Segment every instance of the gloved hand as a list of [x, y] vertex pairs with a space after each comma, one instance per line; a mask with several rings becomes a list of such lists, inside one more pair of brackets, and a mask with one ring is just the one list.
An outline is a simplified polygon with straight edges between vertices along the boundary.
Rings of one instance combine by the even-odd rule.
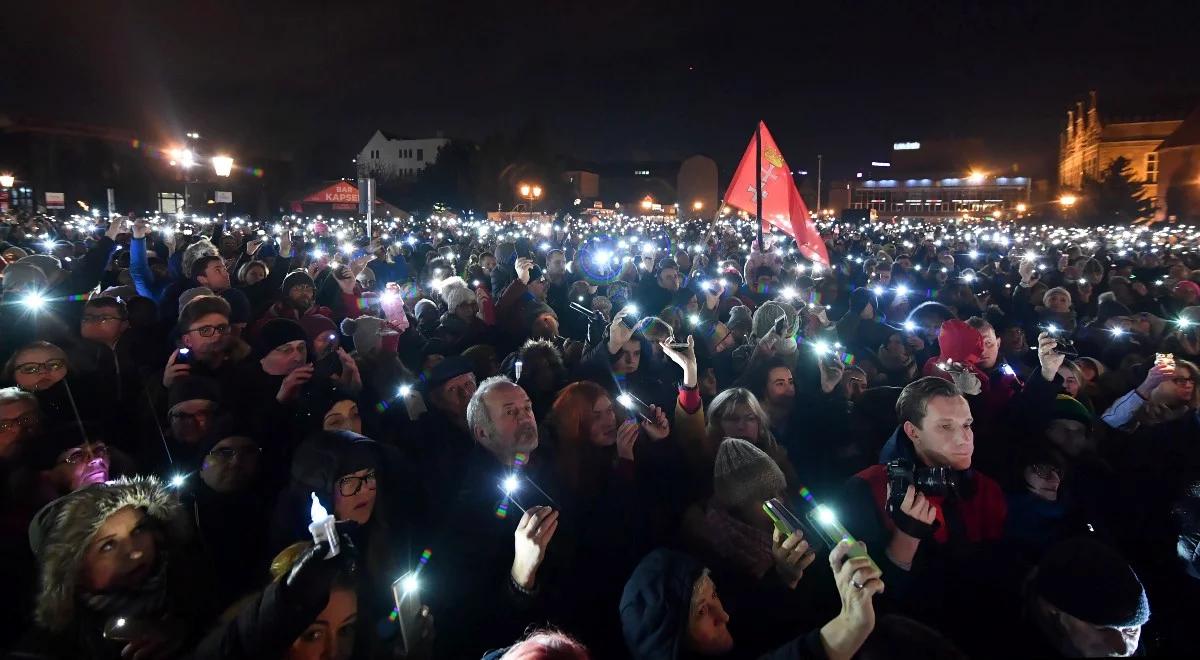
[[[319, 612], [327, 603], [334, 579], [339, 572], [346, 570], [347, 562], [352, 562], [345, 548], [336, 556], [327, 560], [323, 559], [329, 550], [329, 545], [323, 542], [307, 549], [296, 562], [285, 581], [285, 592], [289, 601], [295, 604], [297, 608]], [[349, 538], [343, 537], [344, 542], [349, 543]]]
[[893, 493], [889, 483], [888, 489], [887, 512], [895, 524], [898, 530], [916, 539], [926, 539], [932, 536], [940, 526], [940, 522], [936, 518], [937, 509], [935, 505], [927, 500], [924, 495], [910, 485], [904, 492]]

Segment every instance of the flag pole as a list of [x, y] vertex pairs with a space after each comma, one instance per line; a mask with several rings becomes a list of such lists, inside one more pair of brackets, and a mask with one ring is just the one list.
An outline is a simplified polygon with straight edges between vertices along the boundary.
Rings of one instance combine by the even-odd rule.
[[761, 157], [762, 153], [761, 134], [761, 128], [762, 122], [760, 121], [756, 126], [755, 138], [756, 154], [755, 162], [756, 180], [756, 205], [757, 237], [760, 251], [765, 250], [765, 246], [763, 242], [762, 217], [763, 202], [762, 199], [762, 178]]

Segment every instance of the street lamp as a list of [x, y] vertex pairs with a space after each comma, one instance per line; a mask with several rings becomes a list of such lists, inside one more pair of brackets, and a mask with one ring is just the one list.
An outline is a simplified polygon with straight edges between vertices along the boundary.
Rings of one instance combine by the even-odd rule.
[[652, 197], [648, 196], [642, 200], [641, 204], [643, 211], [649, 211], [653, 206], [653, 202]]
[[982, 172], [978, 171], [972, 171], [967, 178], [968, 183], [972, 185], [979, 185], [984, 183], [986, 175]]
[[698, 212], [702, 210], [704, 205], [702, 201], [697, 200], [693, 202], [692, 207], [694, 211]]
[[0, 188], [12, 188], [15, 183], [15, 176], [11, 174], [7, 174], [0, 175]]
[[1027, 205], [1024, 203], [1018, 203], [1016, 206], [1016, 211], [1019, 213], [1025, 213], [1027, 209]]
[[529, 201], [529, 208], [531, 219], [533, 214], [534, 202], [543, 195], [543, 191], [540, 185], [521, 183], [518, 189], [521, 197]]
[[1077, 201], [1077, 196], [1068, 193], [1061, 196], [1058, 201], [1065, 208], [1069, 208], [1073, 206]]
[[231, 175], [234, 161], [232, 157], [221, 155], [213, 156], [211, 160], [215, 174], [220, 177], [227, 177]]

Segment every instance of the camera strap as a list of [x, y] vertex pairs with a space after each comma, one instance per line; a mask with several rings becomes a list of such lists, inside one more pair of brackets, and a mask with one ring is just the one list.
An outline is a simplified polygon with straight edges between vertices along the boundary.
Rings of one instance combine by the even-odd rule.
[[894, 523], [898, 529], [908, 535], [921, 540], [929, 539], [940, 526], [940, 522], [936, 519], [930, 524], [922, 522], [903, 512], [900, 507], [902, 499], [891, 498], [887, 506], [888, 512]]

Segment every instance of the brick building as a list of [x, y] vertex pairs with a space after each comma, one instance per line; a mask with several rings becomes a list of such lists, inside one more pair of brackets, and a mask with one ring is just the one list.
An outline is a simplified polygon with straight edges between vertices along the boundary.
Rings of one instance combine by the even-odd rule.
[[1135, 181], [1141, 181], [1145, 197], [1156, 200], [1156, 205], [1160, 206], [1158, 186], [1160, 167], [1157, 147], [1183, 123], [1183, 117], [1118, 119], [1101, 115], [1097, 105], [1097, 94], [1092, 91], [1085, 109], [1083, 102], [1077, 102], [1075, 108], [1067, 111], [1067, 122], [1060, 136], [1059, 165], [1059, 186], [1064, 189], [1079, 189], [1085, 176], [1094, 178], [1117, 157], [1127, 158]]

